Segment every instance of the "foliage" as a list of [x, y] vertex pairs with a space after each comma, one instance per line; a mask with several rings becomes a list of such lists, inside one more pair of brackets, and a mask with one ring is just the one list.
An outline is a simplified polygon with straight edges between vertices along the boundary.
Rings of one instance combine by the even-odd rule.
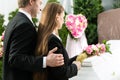
[[86, 30], [86, 35], [88, 42], [88, 44], [93, 44], [98, 42], [97, 27], [97, 15], [104, 10], [103, 9], [103, 8], [101, 4], [101, 0], [73, 0], [74, 2], [74, 7], [73, 5], [74, 10], [74, 14], [80, 14], [80, 13], [86, 16], [86, 17], [88, 21], [88, 26]]
[[106, 52], [109, 52], [111, 55], [112, 53], [110, 50], [110, 44], [106, 42], [108, 41], [104, 40], [103, 39], [103, 43], [104, 43], [106, 48]]
[[36, 25], [38, 21], [38, 19], [36, 18], [32, 18], [33, 24], [34, 22], [36, 29], [37, 27], [37, 25]]
[[5, 20], [4, 19], [4, 15], [0, 14], [0, 35], [2, 35], [2, 33], [4, 30], [4, 25], [3, 25]]
[[120, 0], [114, 0], [113, 7], [114, 8], [120, 8]]
[[13, 20], [13, 18], [16, 14], [18, 11], [18, 9], [16, 9], [16, 10], [9, 13], [8, 21], [9, 19], [9, 22], [12, 18]]
[[97, 38], [98, 40], [98, 35], [97, 31], [96, 24], [92, 23], [88, 23], [88, 26], [85, 32], [86, 34], [87, 39], [89, 44], [91, 44], [96, 43], [94, 44], [98, 43], [98, 42]]
[[50, 2], [58, 2], [58, 0], [48, 0], [47, 2], [49, 3]]

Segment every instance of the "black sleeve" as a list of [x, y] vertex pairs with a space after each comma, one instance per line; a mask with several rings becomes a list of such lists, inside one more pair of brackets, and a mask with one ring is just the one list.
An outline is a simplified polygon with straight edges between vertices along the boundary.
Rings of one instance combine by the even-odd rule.
[[[65, 63], [63, 66], [57, 67], [49, 67], [48, 70], [49, 76], [54, 77], [54, 79], [59, 79], [59, 80], [63, 78], [70, 78], [76, 75], [77, 75], [77, 66], [74, 64], [69, 64], [68, 65], [69, 59], [68, 62], [66, 62], [67, 60], [66, 61], [66, 55], [69, 56], [67, 55], [66, 51], [63, 51], [66, 49], [63, 49], [63, 45], [60, 44], [59, 41], [53, 38], [52, 37], [49, 41], [49, 46], [48, 44], [49, 48], [49, 49], [53, 49], [54, 47], [58, 47], [57, 53], [59, 53], [63, 54]], [[68, 59], [70, 58], [67, 57], [67, 58]]]
[[10, 38], [11, 42], [10, 47], [9, 60], [8, 62], [11, 67], [22, 69], [30, 71], [41, 71], [43, 70], [42, 66], [43, 68], [43, 59], [42, 55], [40, 58], [40, 56], [36, 57], [34, 55], [34, 51], [36, 42], [35, 42], [36, 40], [35, 29], [30, 25], [26, 23], [27, 24], [23, 24], [15, 28], [11, 36], [11, 40]]
[[70, 57], [69, 64], [72, 64], [74, 60], [75, 61], [77, 57], [78, 56], [75, 56], [71, 58]]

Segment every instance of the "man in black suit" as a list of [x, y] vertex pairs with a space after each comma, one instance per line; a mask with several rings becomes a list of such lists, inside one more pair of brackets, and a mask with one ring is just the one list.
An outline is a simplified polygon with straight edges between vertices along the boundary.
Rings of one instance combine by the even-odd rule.
[[48, 54], [50, 55], [46, 56], [35, 56], [35, 52], [34, 54], [36, 43], [37, 37], [37, 33], [33, 23], [32, 21], [32, 17], [36, 17], [37, 14], [40, 10], [40, 5], [42, 4], [41, 0], [18, 0], [19, 11], [16, 15], [8, 24], [5, 31], [4, 44], [4, 48], [3, 65], [3, 80], [32, 80], [33, 72], [39, 71], [43, 71], [45, 70], [47, 66], [53, 67], [60, 66], [64, 64], [63, 55], [61, 54], [56, 54], [52, 53], [54, 52], [58, 49], [56, 48], [52, 49]]

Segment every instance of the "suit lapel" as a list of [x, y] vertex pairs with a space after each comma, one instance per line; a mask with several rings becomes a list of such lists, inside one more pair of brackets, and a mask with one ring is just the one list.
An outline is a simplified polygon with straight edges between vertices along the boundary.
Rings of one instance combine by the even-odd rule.
[[28, 17], [24, 14], [20, 12], [18, 12], [18, 16], [20, 16], [26, 18], [29, 23], [33, 26], [35, 27], [34, 23], [32, 23]]
[[[10, 41], [9, 41], [12, 34], [12, 33], [16, 27], [13, 27], [17, 24], [19, 24], [15, 22], [17, 21], [14, 21], [18, 18], [24, 17], [24, 18], [26, 21], [27, 22], [33, 26], [34, 27], [35, 27], [31, 21], [30, 21], [26, 15], [20, 12], [18, 12], [14, 18], [14, 19], [10, 21], [10, 24], [9, 22], [5, 31], [5, 35], [4, 46], [4, 51], [6, 52], [7, 51], [7, 47], [11, 46], [9, 45], [10, 43]], [[12, 22], [12, 23], [11, 24], [11, 22]], [[11, 27], [11, 25], [12, 25], [12, 26]]]

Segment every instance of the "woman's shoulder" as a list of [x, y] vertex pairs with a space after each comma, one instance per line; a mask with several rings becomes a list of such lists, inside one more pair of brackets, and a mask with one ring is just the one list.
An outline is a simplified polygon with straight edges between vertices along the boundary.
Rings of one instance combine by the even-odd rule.
[[62, 50], [60, 50], [64, 47], [63, 46], [58, 38], [53, 34], [52, 33], [49, 37], [48, 44], [48, 49], [50, 50], [56, 47], [59, 49], [55, 52], [58, 53], [62, 52]]
[[54, 41], [57, 42], [55, 41], [59, 42], [60, 40], [53, 34], [52, 33], [49, 37], [49, 41]]
[[59, 46], [59, 47], [63, 46], [61, 42], [57, 36], [53, 34], [52, 34], [49, 36], [48, 45], [55, 46]]

